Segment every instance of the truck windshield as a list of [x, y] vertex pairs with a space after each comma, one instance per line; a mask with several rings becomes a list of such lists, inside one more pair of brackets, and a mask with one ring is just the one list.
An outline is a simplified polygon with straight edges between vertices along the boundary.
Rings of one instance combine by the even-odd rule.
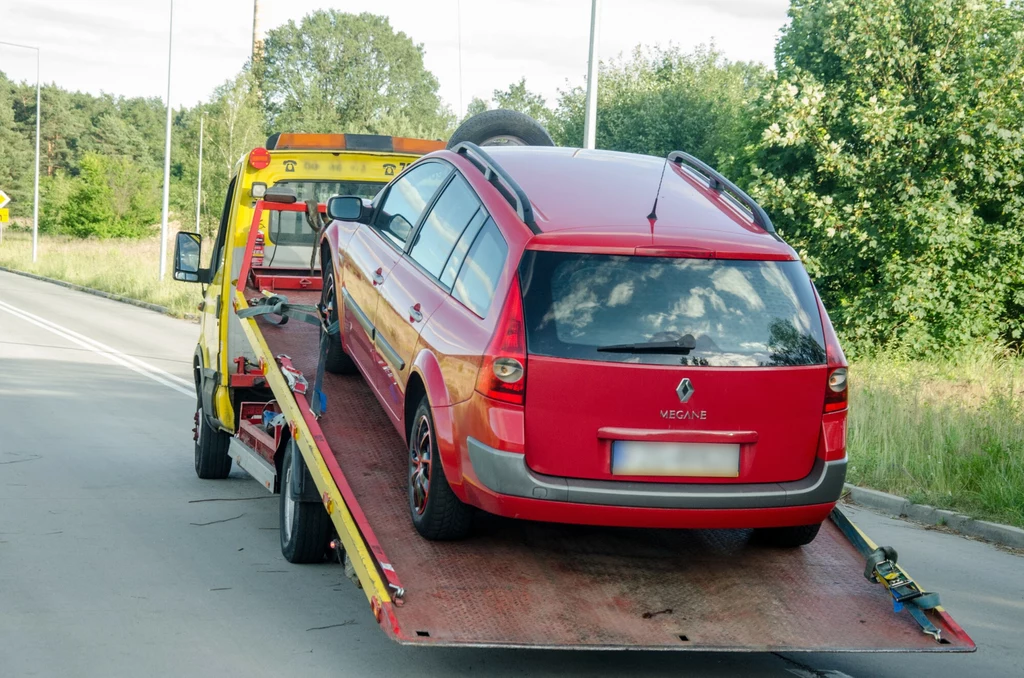
[[[382, 182], [348, 181], [280, 181], [274, 186], [286, 186], [295, 190], [299, 203], [312, 199], [321, 204], [336, 195], [352, 195], [372, 199], [386, 184]], [[269, 229], [271, 242], [276, 245], [298, 245], [309, 247], [314, 243], [315, 235], [309, 226], [303, 213], [297, 212], [275, 212], [270, 213]]]
[[790, 366], [823, 364], [826, 358], [821, 319], [808, 276], [798, 261], [744, 261], [646, 257], [527, 251], [520, 266], [528, 349], [531, 354], [600, 361], [703, 366]]

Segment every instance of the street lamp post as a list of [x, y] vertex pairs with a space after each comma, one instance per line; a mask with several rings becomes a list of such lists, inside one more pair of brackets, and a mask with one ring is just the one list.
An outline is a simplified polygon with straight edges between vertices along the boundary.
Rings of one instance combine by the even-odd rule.
[[202, 195], [202, 173], [203, 151], [203, 133], [205, 116], [203, 114], [200, 121], [198, 160], [197, 192], [196, 203], [196, 213], [195, 232], [200, 233], [200, 215]]
[[38, 244], [39, 200], [40, 143], [41, 97], [40, 62], [40, 48], [32, 46], [0, 41], [2, 45], [34, 50], [37, 57], [36, 125], [35, 154], [34, 189], [33, 224], [32, 249], [32, 262], [37, 262]]
[[166, 257], [169, 202], [169, 186], [172, 114], [170, 97], [171, 85], [172, 44], [173, 28], [173, 0], [170, 0], [170, 12], [168, 42], [168, 63], [165, 142], [164, 175], [162, 209], [161, 232], [159, 254], [160, 258], [159, 267], [159, 280], [163, 281], [166, 271]]
[[584, 130], [584, 148], [591, 149], [596, 148], [596, 114], [598, 79], [598, 67], [599, 63], [596, 45], [598, 41], [600, 0], [592, 0], [592, 7], [589, 54]]

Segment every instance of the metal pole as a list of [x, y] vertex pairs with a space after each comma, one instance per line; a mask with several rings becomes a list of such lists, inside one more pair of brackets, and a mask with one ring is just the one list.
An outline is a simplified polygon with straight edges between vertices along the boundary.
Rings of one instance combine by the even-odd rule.
[[37, 84], [36, 117], [36, 135], [34, 185], [33, 228], [32, 251], [32, 262], [36, 263], [38, 254], [39, 197], [40, 152], [41, 91], [40, 68], [40, 51], [37, 47]]
[[461, 13], [461, 0], [457, 0], [457, 19], [458, 41], [459, 78], [459, 116], [464, 115], [463, 84], [462, 49]]
[[584, 133], [584, 148], [594, 149], [596, 140], [596, 116], [598, 73], [598, 56], [596, 52], [596, 46], [598, 41], [600, 0], [592, 0], [592, 7], [589, 54]]
[[159, 265], [159, 280], [163, 281], [166, 271], [166, 258], [169, 203], [169, 186], [171, 139], [171, 128], [172, 116], [170, 95], [171, 87], [172, 44], [173, 30], [173, 0], [170, 0], [170, 10], [168, 48], [168, 63], [165, 144], [164, 177], [161, 230], [159, 254], [160, 258]]
[[200, 214], [202, 194], [202, 170], [203, 148], [203, 131], [205, 116], [201, 116], [200, 128], [198, 173], [197, 182], [196, 215], [195, 232], [199, 234], [200, 228]]

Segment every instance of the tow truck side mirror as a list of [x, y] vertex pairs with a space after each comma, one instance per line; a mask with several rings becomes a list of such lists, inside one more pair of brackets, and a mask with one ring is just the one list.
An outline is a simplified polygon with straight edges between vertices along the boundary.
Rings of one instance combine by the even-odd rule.
[[205, 282], [205, 272], [200, 268], [202, 236], [196, 233], [182, 231], [176, 234], [174, 257], [174, 270], [173, 275], [175, 280], [187, 282]]
[[355, 196], [334, 196], [329, 199], [327, 205], [327, 215], [331, 220], [352, 221], [365, 223], [373, 209], [366, 206], [362, 198]]

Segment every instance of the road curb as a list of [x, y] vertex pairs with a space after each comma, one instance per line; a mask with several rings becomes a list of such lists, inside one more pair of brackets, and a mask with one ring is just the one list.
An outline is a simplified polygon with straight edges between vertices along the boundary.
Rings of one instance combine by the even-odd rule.
[[[180, 317], [171, 313], [167, 307], [162, 306], [84, 286], [73, 283], [7, 267], [0, 265], [0, 271], [15, 274], [82, 292], [153, 311], [172, 317]], [[182, 314], [181, 318], [192, 321], [198, 321], [200, 316], [193, 314]]]
[[956, 533], [985, 540], [1008, 547], [1024, 549], [1024, 529], [973, 519], [968, 516], [926, 505], [912, 503], [906, 498], [871, 489], [859, 487], [848, 483], [845, 486], [847, 493], [846, 498], [853, 503], [887, 514], [931, 526], [942, 526]]

